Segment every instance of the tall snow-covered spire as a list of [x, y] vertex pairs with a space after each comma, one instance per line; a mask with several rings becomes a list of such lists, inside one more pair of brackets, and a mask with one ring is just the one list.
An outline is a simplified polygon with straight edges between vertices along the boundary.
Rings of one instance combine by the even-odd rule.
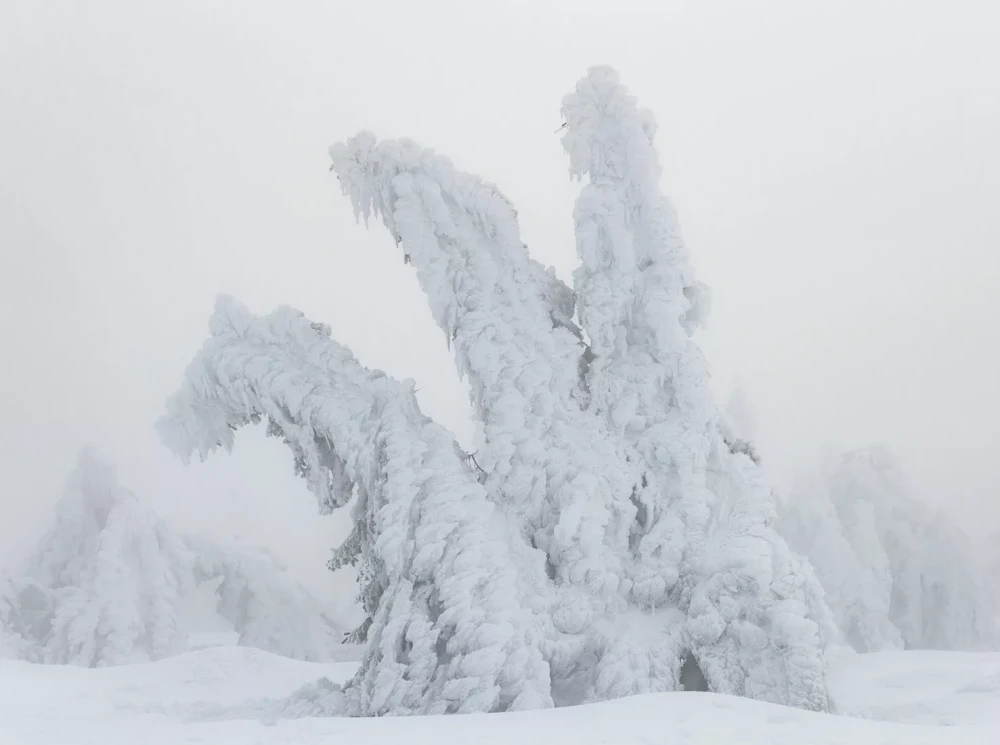
[[[264, 417], [288, 439], [300, 463], [316, 464], [332, 473], [332, 453], [342, 463], [344, 478], [364, 488], [376, 529], [373, 548], [383, 572], [385, 586], [368, 636], [369, 646], [352, 688], [357, 714], [435, 713], [536, 708], [551, 704], [548, 668], [538, 649], [527, 601], [519, 596], [517, 568], [508, 551], [509, 540], [482, 487], [464, 463], [451, 436], [420, 413], [411, 386], [363, 368], [344, 347], [329, 339], [329, 329], [312, 322], [288, 307], [258, 318], [230, 298], [220, 298], [211, 323], [212, 336], [190, 365], [182, 388], [168, 403], [168, 415], [158, 425], [165, 442], [181, 455], [232, 446], [233, 429]], [[308, 478], [321, 503], [329, 498], [328, 481]]]
[[567, 129], [561, 141], [570, 157], [571, 175], [589, 180], [577, 202], [575, 220], [581, 265], [574, 277], [580, 301], [580, 316], [597, 355], [626, 354], [630, 346], [640, 345], [658, 361], [666, 362], [684, 348], [675, 337], [675, 324], [689, 332], [703, 323], [707, 312], [707, 289], [696, 280], [673, 208], [660, 189], [661, 166], [653, 142], [657, 124], [651, 112], [639, 109], [612, 68], [593, 68], [562, 103]]
[[683, 569], [684, 553], [702, 542], [710, 499], [704, 481], [711, 445], [709, 433], [716, 416], [708, 388], [707, 364], [687, 333], [697, 308], [691, 298], [705, 295], [696, 282], [672, 207], [659, 188], [661, 169], [652, 140], [656, 125], [650, 112], [639, 110], [612, 68], [593, 68], [562, 103], [567, 127], [563, 139], [574, 177], [589, 179], [578, 198], [574, 214], [580, 267], [574, 272], [581, 322], [591, 341], [593, 356], [588, 379], [593, 408], [607, 419], [609, 426], [637, 448], [645, 460], [644, 485], [635, 495], [645, 516], [645, 532], [638, 544], [640, 560], [636, 578], [636, 598], [650, 607], [663, 604]]
[[567, 129], [563, 139], [573, 176], [589, 179], [578, 198], [574, 215], [580, 266], [574, 276], [581, 322], [590, 339], [593, 355], [588, 378], [592, 408], [643, 457], [642, 487], [635, 493], [641, 530], [635, 545], [632, 598], [646, 608], [673, 606], [686, 614], [685, 644], [694, 653], [713, 690], [741, 693], [823, 709], [826, 705], [815, 615], [823, 610], [818, 587], [770, 526], [773, 497], [748, 458], [731, 453], [722, 437], [720, 417], [710, 394], [708, 365], [690, 336], [707, 311], [707, 291], [697, 282], [671, 206], [659, 187], [661, 172], [653, 141], [656, 125], [650, 112], [640, 111], [613, 69], [593, 67], [562, 104]]

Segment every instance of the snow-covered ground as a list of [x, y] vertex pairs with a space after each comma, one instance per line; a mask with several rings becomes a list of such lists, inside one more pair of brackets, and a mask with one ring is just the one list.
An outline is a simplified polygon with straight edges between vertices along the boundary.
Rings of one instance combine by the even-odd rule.
[[832, 664], [828, 679], [837, 711], [850, 715], [883, 721], [944, 726], [985, 725], [994, 727], [995, 738], [991, 741], [1000, 745], [1000, 654], [933, 651], [900, 651], [848, 656]]
[[912, 652], [846, 656], [833, 663], [829, 679], [838, 716], [812, 713], [733, 697], [698, 693], [657, 694], [567, 709], [498, 715], [368, 719], [319, 718], [277, 719], [273, 714], [277, 700], [322, 677], [341, 682], [353, 674], [354, 662], [304, 663], [243, 647], [210, 647], [154, 663], [97, 669], [40, 665], [11, 661], [0, 661], [0, 744], [5, 745], [113, 745], [203, 743], [210, 745], [269, 745], [280, 743], [448, 744], [653, 745], [659, 743], [703, 745], [834, 745], [1000, 744], [1000, 654]]

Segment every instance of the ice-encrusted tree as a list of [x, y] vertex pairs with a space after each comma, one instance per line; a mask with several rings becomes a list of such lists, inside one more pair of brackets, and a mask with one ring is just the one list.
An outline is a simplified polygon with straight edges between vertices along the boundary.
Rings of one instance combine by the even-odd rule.
[[379, 218], [412, 266], [470, 390], [473, 407], [482, 424], [484, 446], [472, 461], [446, 432], [419, 413], [411, 385], [363, 368], [323, 327], [286, 308], [258, 318], [230, 298], [221, 298], [210, 323], [211, 337], [196, 356], [159, 427], [165, 442], [182, 457], [232, 447], [234, 429], [265, 420], [271, 433], [284, 439], [325, 512], [343, 506], [355, 495], [355, 531], [330, 564], [360, 563], [368, 652], [346, 695], [353, 713], [370, 714], [508, 710], [675, 689], [700, 678], [709, 689], [820, 710], [826, 708], [822, 646], [828, 619], [817, 580], [772, 528], [772, 496], [751, 458], [727, 440], [724, 423], [708, 392], [708, 367], [691, 337], [707, 312], [708, 291], [695, 279], [672, 209], [661, 192], [652, 115], [639, 109], [610, 68], [593, 68], [563, 103], [571, 174], [586, 181], [574, 211], [580, 265], [571, 289], [529, 257], [520, 237], [516, 211], [497, 187], [456, 169], [448, 160], [409, 141], [381, 141], [365, 132], [331, 148], [333, 168], [358, 217]]
[[849, 644], [860, 652], [899, 648], [976, 649], [998, 642], [994, 603], [988, 588], [986, 566], [971, 548], [971, 539], [942, 512], [929, 509], [913, 495], [893, 454], [883, 446], [851, 451], [825, 463], [817, 476], [802, 480], [782, 507], [779, 528], [793, 546], [807, 556], [816, 570], [837, 623]]

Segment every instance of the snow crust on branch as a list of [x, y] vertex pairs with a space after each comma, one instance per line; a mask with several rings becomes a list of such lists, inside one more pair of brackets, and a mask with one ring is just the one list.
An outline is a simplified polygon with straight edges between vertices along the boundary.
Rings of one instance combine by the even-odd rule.
[[[168, 403], [168, 415], [157, 425], [165, 442], [181, 456], [232, 447], [234, 429], [264, 417], [283, 434], [302, 462], [327, 474], [334, 472], [326, 454], [337, 454], [347, 480], [364, 489], [376, 531], [373, 547], [386, 584], [368, 635], [368, 648], [357, 676], [348, 688], [353, 713], [367, 715], [490, 711], [551, 706], [549, 670], [539, 651], [527, 602], [520, 596], [516, 568], [509, 555], [506, 526], [463, 461], [451, 435], [419, 412], [412, 387], [361, 367], [347, 349], [330, 339], [328, 330], [287, 307], [257, 318], [234, 300], [220, 296], [210, 324], [212, 336], [188, 368], [183, 386]], [[332, 480], [304, 473], [322, 504], [330, 498]]]

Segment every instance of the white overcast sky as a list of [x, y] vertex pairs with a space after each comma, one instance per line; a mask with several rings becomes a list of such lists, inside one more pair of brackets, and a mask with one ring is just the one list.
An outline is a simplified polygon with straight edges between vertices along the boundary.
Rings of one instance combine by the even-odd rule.
[[288, 303], [329, 324], [365, 363], [418, 381], [424, 408], [467, 440], [472, 429], [466, 399], [411, 271], [383, 229], [363, 230], [328, 172], [327, 146], [363, 128], [417, 140], [499, 185], [519, 208], [523, 234], [534, 255], [568, 279], [575, 263], [571, 216], [574, 193], [557, 133], [560, 101], [591, 64], [611, 64], [658, 121], [665, 177], [698, 271], [715, 293], [710, 329], [702, 335], [721, 401], [738, 382], [758, 410], [761, 443], [777, 473], [827, 447], [891, 444], [923, 493], [966, 514], [982, 512], [998, 527], [1000, 427], [1000, 298], [1000, 13], [995, 2], [842, 1], [728, 2], [490, 2], [462, 1], [188, 2], [0, 0], [0, 558], [43, 528], [79, 447], [89, 441], [117, 462], [123, 482], [179, 524], [270, 544], [315, 583], [325, 582], [324, 553], [339, 533], [337, 521], [321, 520], [282, 448], [257, 434], [244, 435], [235, 455], [185, 469], [160, 446], [151, 426], [203, 338], [215, 293], [230, 292], [261, 312]]

